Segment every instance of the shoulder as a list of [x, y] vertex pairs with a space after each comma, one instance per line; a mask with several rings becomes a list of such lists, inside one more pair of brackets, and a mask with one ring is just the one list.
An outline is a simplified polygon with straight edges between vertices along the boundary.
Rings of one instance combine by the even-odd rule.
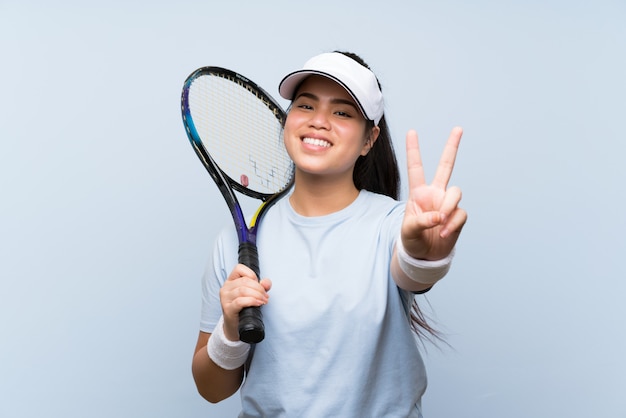
[[374, 202], [381, 205], [389, 205], [393, 206], [396, 205], [401, 204], [401, 202], [390, 197], [386, 195], [377, 193], [362, 189], [360, 192], [360, 198], [368, 202]]
[[238, 241], [237, 232], [235, 228], [232, 223], [228, 223], [221, 228], [217, 234], [215, 241], [214, 251], [216, 251], [220, 254], [224, 255], [230, 253], [229, 249], [238, 248]]
[[362, 227], [375, 228], [381, 238], [391, 246], [395, 243], [395, 240], [400, 231], [401, 226], [405, 211], [406, 202], [398, 201], [388, 196], [371, 192], [362, 189], [360, 197], [362, 208], [362, 216], [359, 220]]
[[358, 200], [362, 208], [366, 208], [368, 212], [378, 214], [385, 217], [395, 214], [404, 214], [405, 203], [394, 199], [388, 196], [372, 192], [365, 190], [361, 190], [360, 195]]

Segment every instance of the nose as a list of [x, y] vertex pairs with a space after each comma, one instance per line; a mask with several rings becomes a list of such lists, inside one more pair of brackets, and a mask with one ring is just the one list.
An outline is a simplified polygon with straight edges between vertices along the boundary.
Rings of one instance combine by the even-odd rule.
[[315, 109], [311, 115], [310, 121], [310, 126], [319, 129], [323, 129], [330, 130], [330, 122], [327, 113], [322, 109]]

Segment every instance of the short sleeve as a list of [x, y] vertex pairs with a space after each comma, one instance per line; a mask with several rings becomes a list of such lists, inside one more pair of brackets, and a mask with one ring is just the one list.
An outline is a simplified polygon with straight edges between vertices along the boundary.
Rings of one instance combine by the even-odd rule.
[[222, 314], [219, 296], [219, 292], [229, 274], [236, 265], [237, 261], [238, 241], [233, 227], [230, 224], [227, 228], [223, 228], [215, 241], [212, 251], [209, 256], [201, 282], [202, 296], [200, 323], [200, 331], [210, 333], [212, 333]]

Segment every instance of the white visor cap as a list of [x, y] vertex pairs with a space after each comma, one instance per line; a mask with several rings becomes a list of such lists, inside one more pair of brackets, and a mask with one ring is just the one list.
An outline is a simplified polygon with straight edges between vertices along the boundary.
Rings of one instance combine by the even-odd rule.
[[346, 89], [356, 102], [366, 119], [374, 121], [377, 126], [383, 115], [384, 107], [383, 97], [376, 78], [372, 71], [342, 53], [333, 52], [318, 55], [308, 60], [304, 65], [302, 69], [291, 73], [284, 77], [279, 86], [279, 93], [284, 99], [293, 100], [295, 92], [298, 87], [305, 78], [311, 75], [319, 75], [332, 79]]

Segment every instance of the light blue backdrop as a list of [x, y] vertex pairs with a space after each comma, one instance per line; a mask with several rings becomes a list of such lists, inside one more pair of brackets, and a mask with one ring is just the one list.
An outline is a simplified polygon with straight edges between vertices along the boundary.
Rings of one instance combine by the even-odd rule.
[[221, 198], [187, 142], [180, 118], [179, 97], [184, 78], [198, 66], [226, 66], [251, 77], [274, 95], [280, 78], [312, 55], [334, 49], [357, 51], [369, 62], [383, 83], [388, 116], [402, 165], [404, 133], [412, 127], [420, 133], [426, 168], [431, 177], [450, 128], [463, 125], [465, 132], [453, 182], [464, 190], [463, 205], [470, 214], [451, 274], [427, 296], [434, 315], [453, 349], [431, 347], [425, 355], [431, 383], [423, 404], [427, 418], [626, 417], [625, 253], [624, 182], [626, 67], [626, 3], [622, 1], [358, 1], [236, 1], [232, 2], [119, 0], [111, 2], [0, 0], [0, 417], [235, 417], [238, 398], [211, 406], [196, 394], [189, 367], [198, 329], [199, 281], [215, 231], [230, 219]]

